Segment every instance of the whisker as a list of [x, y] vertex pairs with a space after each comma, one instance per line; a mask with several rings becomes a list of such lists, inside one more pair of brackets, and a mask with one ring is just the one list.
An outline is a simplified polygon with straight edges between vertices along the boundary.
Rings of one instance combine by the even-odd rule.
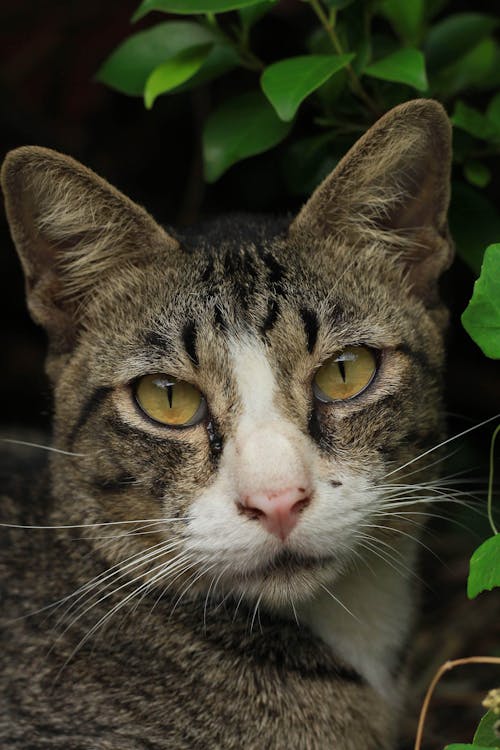
[[189, 520], [189, 517], [184, 517], [147, 519], [135, 519], [119, 521], [105, 522], [99, 522], [82, 524], [60, 525], [28, 525], [18, 524], [0, 523], [0, 527], [35, 530], [47, 530], [68, 529], [87, 528], [107, 526], [120, 525], [139, 523], [148, 523], [152, 524], [156, 523], [160, 524], [166, 521], [170, 522], [175, 521], [182, 521]]
[[171, 611], [170, 616], [171, 617], [180, 603], [182, 599], [189, 589], [201, 578], [208, 573], [215, 567], [216, 567], [217, 563], [213, 563], [207, 567], [203, 568], [198, 573], [188, 584], [183, 590], [176, 601]]
[[[257, 599], [253, 612], [253, 613], [250, 626], [250, 634], [252, 634], [253, 630], [253, 626], [258, 612], [259, 606], [263, 595], [263, 591], [261, 593]], [[262, 633], [262, 627], [259, 619], [260, 628]]]
[[[358, 538], [363, 539], [365, 543], [365, 547], [378, 557], [385, 563], [398, 573], [398, 575], [403, 576], [403, 570], [408, 575], [413, 578], [426, 587], [429, 586], [413, 569], [406, 565], [404, 556], [401, 551], [392, 546], [388, 543], [369, 534], [362, 532], [358, 532]], [[380, 545], [384, 547], [383, 552], [380, 548]]]
[[60, 449], [50, 446], [15, 439], [7, 438], [0, 438], [1, 443], [2, 442], [36, 448], [47, 451], [69, 456], [76, 457], [88, 457], [89, 454], [78, 453], [64, 450]]
[[350, 615], [358, 622], [360, 622], [359, 618], [339, 599], [322, 583], [319, 583], [319, 585], [336, 603]]
[[[55, 678], [57, 680], [60, 675], [70, 661], [96, 631], [129, 601], [140, 593], [144, 588], [149, 586], [153, 581], [147, 581], [137, 588], [118, 603], [104, 615], [97, 622], [78, 643], [68, 657]], [[166, 574], [165, 569], [155, 575], [153, 580], [156, 580]], [[164, 563], [159, 566], [154, 567], [151, 572], [159, 568], [166, 568]], [[115, 593], [123, 587], [122, 586], [111, 593]], [[75, 622], [74, 620], [64, 632]], [[76, 619], [80, 619], [81, 615]]]
[[500, 414], [497, 414], [485, 420], [480, 423], [469, 428], [443, 441], [437, 445], [427, 450], [418, 456], [410, 460], [401, 466], [391, 471], [384, 475], [384, 478], [390, 476], [395, 473], [400, 471], [410, 465], [443, 446], [475, 430], [480, 428], [489, 423], [499, 418]]
[[[126, 581], [117, 588], [113, 589], [99, 598], [89, 606], [85, 607], [85, 602], [75, 609], [75, 616], [59, 637], [65, 634], [68, 629], [89, 611], [114, 594], [126, 587], [143, 578], [144, 572], [140, 575]], [[164, 554], [170, 550], [169, 547], [164, 549], [157, 549], [154, 553], [146, 555], [137, 562], [136, 568], [143, 564]], [[83, 591], [76, 601], [62, 614], [55, 626], [57, 628], [64, 620], [81, 599], [85, 597], [86, 591]], [[113, 574], [107, 576], [102, 580], [97, 580], [93, 585], [88, 588], [94, 588], [107, 579], [113, 577], [120, 572], [118, 568]], [[148, 571], [148, 573], [152, 573], [166, 563], [161, 563]], [[128, 575], [125, 571], [118, 576], [117, 581]], [[171, 561], [173, 562], [180, 555], [176, 555]], [[91, 598], [99, 595], [100, 592], [96, 592]], [[109, 585], [104, 588], [109, 588]]]
[[360, 528], [364, 528], [386, 530], [391, 532], [395, 532], [402, 535], [420, 545], [436, 558], [442, 565], [444, 563], [434, 551], [420, 539], [417, 537], [396, 527], [392, 527], [380, 524], [375, 524], [372, 523], [368, 524], [360, 524]]

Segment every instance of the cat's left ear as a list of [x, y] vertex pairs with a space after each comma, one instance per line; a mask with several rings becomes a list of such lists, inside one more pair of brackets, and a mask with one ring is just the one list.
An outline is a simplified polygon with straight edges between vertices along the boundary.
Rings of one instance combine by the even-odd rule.
[[431, 100], [414, 100], [394, 108], [381, 118], [353, 147], [333, 171], [318, 187], [291, 225], [289, 234], [303, 244], [309, 239], [320, 238], [329, 246], [328, 238], [338, 238], [354, 252], [361, 245], [370, 243], [379, 247], [381, 253], [390, 253], [400, 258], [413, 293], [432, 306], [437, 298], [436, 283], [438, 276], [451, 264], [453, 249], [447, 226], [451, 161], [451, 127], [445, 111], [439, 103]]
[[22, 147], [10, 152], [5, 159], [1, 175], [7, 215], [11, 231], [25, 274], [28, 306], [34, 320], [48, 331], [51, 352], [58, 354], [69, 352], [74, 344], [88, 303], [94, 298], [99, 286], [125, 269], [140, 266], [156, 253], [172, 260], [178, 250], [178, 243], [159, 226], [148, 213], [90, 170], [66, 155], [41, 147]]

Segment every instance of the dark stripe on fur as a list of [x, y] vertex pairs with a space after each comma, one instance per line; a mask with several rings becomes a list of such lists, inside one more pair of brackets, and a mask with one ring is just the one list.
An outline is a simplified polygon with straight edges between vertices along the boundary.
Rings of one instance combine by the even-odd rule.
[[278, 303], [276, 299], [270, 299], [268, 303], [268, 308], [267, 315], [261, 327], [262, 334], [266, 335], [265, 334], [271, 330], [274, 326], [278, 317], [280, 312], [280, 308]]
[[158, 459], [162, 461], [162, 467], [170, 469], [178, 469], [178, 463], [186, 457], [193, 454], [194, 448], [187, 444], [168, 436], [162, 437], [146, 432], [127, 424], [113, 415], [108, 415], [106, 422], [111, 429], [117, 434], [125, 439], [134, 439], [141, 442], [138, 444], [153, 446], [157, 449], [163, 449]]
[[438, 377], [440, 373], [440, 370], [430, 363], [430, 360], [425, 352], [413, 348], [407, 344], [401, 344], [395, 349], [410, 358], [415, 364], [428, 373], [434, 378]]
[[93, 478], [91, 481], [92, 486], [100, 492], [121, 493], [128, 491], [135, 482], [136, 481], [135, 477], [127, 474], [123, 474], [115, 478]]
[[168, 350], [172, 350], [172, 340], [161, 334], [155, 331], [148, 331], [144, 336], [144, 341], [145, 345], [152, 348], [159, 349], [163, 352]]
[[227, 331], [228, 327], [227, 322], [224, 317], [221, 308], [217, 304], [214, 309], [214, 320], [216, 327], [223, 331]]
[[81, 428], [101, 405], [111, 390], [111, 388], [105, 387], [99, 387], [89, 397], [84, 404], [81, 410], [78, 418], [71, 430], [68, 437], [68, 444], [72, 447], [78, 433]]
[[303, 322], [307, 341], [307, 349], [309, 353], [312, 353], [316, 344], [319, 327], [318, 317], [313, 310], [304, 307], [299, 311]]
[[199, 366], [199, 361], [196, 346], [197, 327], [194, 321], [189, 321], [184, 327], [182, 334], [183, 343], [187, 353], [192, 362], [197, 366]]

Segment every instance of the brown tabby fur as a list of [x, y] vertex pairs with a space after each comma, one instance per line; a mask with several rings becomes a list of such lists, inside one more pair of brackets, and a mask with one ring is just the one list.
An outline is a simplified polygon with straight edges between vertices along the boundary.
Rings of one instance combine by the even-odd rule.
[[[30, 312], [49, 333], [48, 371], [55, 391], [54, 446], [75, 455], [52, 453], [49, 470], [35, 463], [20, 479], [6, 479], [3, 524], [61, 528], [1, 528], [5, 549], [2, 572], [7, 584], [3, 607], [1, 750], [46, 748], [108, 750], [233, 748], [285, 750], [378, 750], [394, 747], [399, 706], [377, 693], [357, 671], [294, 617], [287, 601], [308, 602], [324, 578], [322, 570], [283, 566], [248, 584], [248, 595], [241, 600], [232, 570], [215, 579], [193, 556], [172, 578], [153, 582], [154, 567], [176, 554], [178, 546], [138, 568], [131, 567], [76, 602], [70, 594], [114, 565], [167, 539], [182, 546], [192, 501], [216, 478], [225, 447], [243, 410], [225, 343], [228, 336], [250, 335], [262, 342], [279, 386], [278, 407], [315, 449], [323, 466], [336, 459], [375, 483], [438, 440], [442, 429], [440, 382], [446, 314], [437, 298], [437, 278], [452, 260], [446, 224], [451, 133], [441, 106], [424, 100], [405, 103], [383, 117], [358, 143], [319, 188], [294, 221], [235, 216], [182, 234], [161, 229], [152, 218], [97, 176], [66, 156], [33, 146], [10, 152], [1, 173], [8, 218], [25, 273]], [[174, 432], [147, 421], [132, 402], [129, 383], [147, 372], [168, 372], [195, 384], [210, 403], [211, 424]], [[311, 407], [310, 382], [315, 369], [333, 353], [358, 342], [380, 349], [379, 375], [367, 391], [347, 405]], [[416, 528], [388, 511], [378, 536], [414, 566], [414, 544], [403, 534]], [[395, 695], [403, 689], [409, 624], [389, 658]], [[152, 583], [100, 627], [93, 627], [130, 592], [133, 577]], [[385, 617], [411, 621], [412, 594]], [[432, 478], [422, 461], [410, 481]], [[148, 519], [168, 519], [145, 530]], [[96, 525], [137, 520], [136, 524]]]

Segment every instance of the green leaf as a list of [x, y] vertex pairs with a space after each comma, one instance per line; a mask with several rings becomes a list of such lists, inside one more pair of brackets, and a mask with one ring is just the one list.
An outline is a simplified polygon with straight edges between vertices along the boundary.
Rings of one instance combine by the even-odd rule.
[[492, 175], [490, 169], [484, 164], [475, 160], [468, 160], [464, 166], [464, 173], [468, 181], [472, 184], [482, 188], [486, 187], [490, 183]]
[[424, 91], [428, 89], [428, 84], [426, 74], [424, 56], [420, 50], [407, 48], [399, 50], [376, 62], [367, 67], [364, 72], [373, 77], [394, 82], [403, 83], [411, 86], [420, 91]]
[[472, 599], [485, 590], [491, 590], [496, 587], [500, 586], [500, 534], [496, 534], [485, 541], [473, 554], [470, 561], [470, 567], [467, 585], [467, 594], [469, 599]]
[[489, 121], [497, 128], [500, 134], [500, 92], [491, 99], [489, 103], [486, 111], [486, 115]]
[[447, 100], [453, 98], [457, 93], [471, 88], [490, 89], [496, 88], [500, 79], [499, 73], [500, 53], [497, 43], [491, 38], [486, 38], [477, 45], [463, 57], [431, 78], [433, 93], [443, 99]]
[[259, 92], [252, 92], [224, 102], [220, 108], [212, 113], [205, 126], [203, 137], [203, 146], [205, 175], [208, 182], [214, 182], [231, 166], [241, 160], [268, 150], [285, 138], [291, 127], [291, 123], [286, 123], [279, 119], [274, 110], [265, 97]]
[[147, 109], [151, 109], [155, 100], [158, 96], [171, 90], [193, 77], [196, 72], [201, 68], [212, 48], [212, 44], [206, 45], [199, 45], [183, 51], [172, 57], [154, 69], [147, 79], [144, 91], [144, 101]]
[[291, 121], [302, 101], [325, 82], [335, 73], [345, 67], [353, 59], [354, 55], [308, 55], [282, 60], [269, 66], [261, 76], [261, 85], [262, 89], [281, 119], [285, 121]]
[[473, 744], [463, 744], [457, 743], [459, 744], [451, 744], [446, 746], [443, 750], [491, 750], [491, 745], [490, 748], [480, 746]]
[[191, 14], [210, 13], [220, 13], [255, 5], [257, 4], [258, 0], [144, 0], [132, 18], [133, 23], [137, 21], [152, 11], [158, 11], [166, 13]]
[[413, 45], [417, 45], [419, 43], [423, 26], [425, 9], [425, 4], [424, 0], [405, 0], [405, 3], [400, 0], [382, 0], [380, 7], [380, 11], [390, 22], [397, 34], [405, 41]]
[[184, 21], [177, 21], [161, 23], [150, 29], [135, 34], [122, 43], [106, 60], [97, 73], [96, 79], [111, 87], [129, 95], [142, 96], [148, 77], [157, 66], [186, 49], [199, 45], [212, 43], [216, 40], [213, 32], [197, 23]]
[[454, 182], [452, 186], [452, 197], [450, 209], [450, 227], [456, 242], [458, 255], [471, 267], [477, 277], [479, 276], [485, 247], [497, 241], [500, 236], [500, 216], [496, 208], [486, 196], [462, 182]]
[[267, 14], [272, 7], [276, 4], [276, 0], [266, 0], [259, 2], [255, 5], [250, 6], [246, 8], [243, 8], [238, 11], [243, 28], [248, 29], [252, 27], [260, 18]]
[[462, 57], [471, 50], [480, 42], [491, 34], [494, 29], [499, 25], [499, 20], [493, 16], [475, 13], [459, 13], [447, 17], [430, 29], [425, 42], [425, 53], [429, 71], [434, 71], [445, 67]]
[[427, 21], [431, 20], [436, 16], [449, 4], [450, 0], [425, 0], [425, 17]]
[[464, 102], [458, 101], [455, 106], [455, 110], [451, 119], [453, 124], [477, 138], [488, 141], [500, 138], [500, 128], [497, 128], [490, 118], [477, 110], [465, 104]]
[[234, 47], [224, 44], [215, 44], [212, 48], [198, 72], [184, 83], [175, 89], [175, 93], [196, 87], [207, 81], [209, 81], [238, 66], [240, 61], [239, 56]]
[[500, 736], [496, 732], [494, 726], [500, 722], [500, 716], [490, 709], [482, 718], [475, 733], [473, 740], [474, 745], [479, 745], [488, 748], [500, 748]]
[[[491, 245], [485, 250], [480, 276], [475, 283], [472, 297], [466, 309], [462, 315], [462, 324], [471, 337], [482, 350], [486, 356], [500, 360], [500, 243]], [[497, 563], [499, 580], [500, 580], [500, 555]], [[497, 543], [500, 554], [500, 534]]]

